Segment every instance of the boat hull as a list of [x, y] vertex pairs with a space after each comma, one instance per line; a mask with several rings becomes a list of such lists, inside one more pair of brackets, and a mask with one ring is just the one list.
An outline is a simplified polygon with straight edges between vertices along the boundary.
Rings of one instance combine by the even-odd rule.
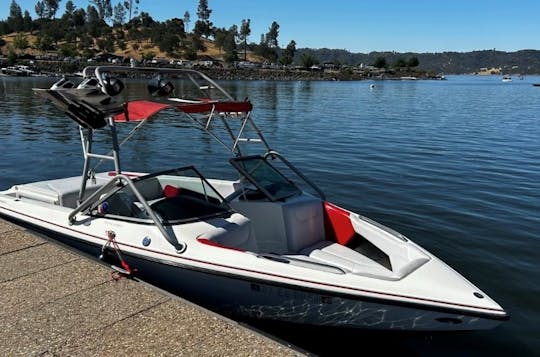
[[[447, 331], [488, 329], [493, 328], [507, 318], [496, 317], [433, 306], [423, 305], [337, 293], [329, 290], [313, 289], [292, 284], [287, 284], [199, 268], [166, 260], [157, 260], [123, 251], [122, 256], [132, 269], [136, 269], [135, 277], [212, 310], [230, 317], [240, 317], [310, 325], [385, 330]], [[96, 259], [100, 256], [102, 246], [8, 216], [4, 217], [37, 233]], [[105, 256], [105, 261], [109, 264], [119, 265], [113, 252], [108, 252]]]

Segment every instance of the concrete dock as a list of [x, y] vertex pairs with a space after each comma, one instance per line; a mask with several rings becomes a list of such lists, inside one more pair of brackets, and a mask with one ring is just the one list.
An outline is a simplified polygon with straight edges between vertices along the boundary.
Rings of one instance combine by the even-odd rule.
[[0, 219], [0, 356], [155, 356], [299, 356], [303, 354], [232, 321], [140, 282], [126, 279], [113, 280], [107, 267], [34, 235], [20, 227]]

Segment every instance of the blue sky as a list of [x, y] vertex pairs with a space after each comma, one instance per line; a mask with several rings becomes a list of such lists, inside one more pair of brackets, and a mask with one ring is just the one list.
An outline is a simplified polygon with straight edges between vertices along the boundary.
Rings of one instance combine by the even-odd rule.
[[[295, 40], [298, 47], [346, 49], [353, 52], [390, 51], [404, 52], [408, 51], [419, 52], [465, 51], [489, 49], [512, 51], [523, 49], [540, 49], [540, 0], [503, 1], [499, 0], [345, 0], [323, 1], [317, 0], [208, 0], [209, 6], [213, 11], [210, 19], [215, 26], [228, 27], [234, 24], [239, 25], [244, 18], [250, 18], [252, 31], [249, 41], [259, 42], [261, 34], [267, 32], [272, 20], [281, 25], [278, 40], [280, 46], [285, 47], [291, 40]], [[191, 29], [197, 18], [196, 11], [198, 0], [140, 0], [140, 10], [150, 13], [153, 18], [160, 20], [176, 17], [182, 18], [186, 9], [191, 15]], [[11, 0], [0, 0], [0, 19], [8, 17]], [[16, 0], [23, 10], [29, 10], [34, 18], [34, 0]], [[74, 0], [75, 6], [87, 8], [88, 0]], [[66, 0], [61, 0], [58, 16], [64, 13]], [[119, 0], [111, 0], [115, 5]]]

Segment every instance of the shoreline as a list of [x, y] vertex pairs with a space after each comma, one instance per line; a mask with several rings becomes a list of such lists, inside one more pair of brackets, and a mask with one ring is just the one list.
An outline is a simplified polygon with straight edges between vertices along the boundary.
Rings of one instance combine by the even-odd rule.
[[[413, 71], [394, 72], [392, 71], [380, 71], [336, 70], [328, 71], [322, 70], [316, 71], [292, 69], [239, 69], [235, 68], [203, 67], [198, 66], [190, 68], [176, 66], [172, 68], [185, 69], [193, 69], [198, 70], [217, 80], [250, 80], [273, 81], [350, 81], [373, 80], [406, 80], [443, 79], [430, 72], [417, 70]], [[34, 73], [27, 76], [38, 77], [36, 76], [59, 77], [65, 76], [69, 77], [78, 76], [85, 66], [74, 65], [70, 63], [38, 63], [30, 66]], [[17, 76], [13, 75], [5, 74], [4, 76]], [[98, 65], [111, 65], [107, 63]]]
[[403, 77], [418, 79], [434, 79], [434, 75], [430, 73], [417, 71], [402, 72], [398, 73], [344, 70], [338, 71], [313, 71], [303, 70], [273, 69], [245, 69], [223, 68], [196, 68], [212, 78], [219, 80], [257, 80], [280, 81], [349, 81], [372, 80], [399, 80]]

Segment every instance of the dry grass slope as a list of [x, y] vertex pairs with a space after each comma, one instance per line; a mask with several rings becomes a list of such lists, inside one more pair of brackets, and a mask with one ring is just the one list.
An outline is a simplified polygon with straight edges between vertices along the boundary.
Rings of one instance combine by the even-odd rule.
[[[144, 54], [149, 52], [153, 53], [155, 57], [171, 59], [183, 59], [182, 55], [175, 56], [171, 56], [164, 52], [160, 51], [159, 47], [147, 40], [143, 40], [138, 43], [138, 49], [134, 50], [135, 41], [126, 41], [126, 50], [123, 50], [115, 46], [114, 54], [121, 56], [133, 58], [137, 60], [141, 60]], [[27, 54], [35, 56], [44, 54], [43, 52], [35, 48], [37, 37], [35, 33], [33, 34], [26, 32], [27, 33], [22, 33], [26, 38], [29, 44], [29, 47], [23, 50], [18, 50], [14, 48], [13, 43], [17, 33], [14, 33], [2, 36], [6, 43], [3, 47], [0, 47], [0, 54], [7, 55], [11, 50], [18, 54]], [[206, 48], [204, 52], [201, 51], [196, 54], [200, 57], [209, 56], [218, 60], [222, 60], [224, 55], [223, 51], [218, 48], [213, 41], [207, 39], [203, 39], [203, 43]], [[255, 55], [251, 52], [247, 52], [247, 57], [248, 61], [261, 62], [265, 61], [260, 57]], [[59, 42], [57, 46], [61, 46], [65, 42]], [[242, 58], [243, 54], [239, 52], [239, 57]], [[97, 47], [93, 47], [94, 51], [98, 51]]]

